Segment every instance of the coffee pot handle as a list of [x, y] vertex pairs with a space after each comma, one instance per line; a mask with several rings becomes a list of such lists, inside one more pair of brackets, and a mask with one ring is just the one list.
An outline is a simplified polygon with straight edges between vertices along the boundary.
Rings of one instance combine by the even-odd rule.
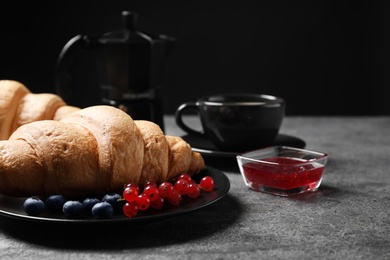
[[193, 102], [186, 102], [188, 103], [184, 103], [177, 108], [175, 115], [175, 119], [178, 126], [183, 130], [189, 134], [200, 137], [205, 137], [205, 133], [191, 128], [186, 124], [185, 124], [183, 120], [183, 116], [185, 111], [194, 111], [198, 113], [199, 116], [199, 109], [197, 103]]
[[89, 36], [85, 35], [76, 35], [67, 42], [64, 46], [60, 53], [57, 61], [56, 70], [55, 85], [58, 96], [59, 95], [66, 101], [77, 95], [75, 94], [73, 78], [70, 72], [72, 68], [75, 64], [75, 58], [78, 52], [82, 49], [94, 49], [97, 45], [97, 40]]

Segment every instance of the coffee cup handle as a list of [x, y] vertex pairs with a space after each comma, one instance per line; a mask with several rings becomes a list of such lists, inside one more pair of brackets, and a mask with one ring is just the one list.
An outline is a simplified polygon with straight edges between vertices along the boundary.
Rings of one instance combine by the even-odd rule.
[[186, 102], [188, 103], [184, 103], [177, 108], [175, 115], [175, 119], [178, 126], [183, 130], [189, 134], [200, 137], [204, 137], [206, 135], [202, 132], [191, 128], [189, 126], [185, 124], [182, 118], [185, 111], [191, 111], [189, 110], [195, 111], [199, 114], [199, 110], [197, 104], [194, 102]]

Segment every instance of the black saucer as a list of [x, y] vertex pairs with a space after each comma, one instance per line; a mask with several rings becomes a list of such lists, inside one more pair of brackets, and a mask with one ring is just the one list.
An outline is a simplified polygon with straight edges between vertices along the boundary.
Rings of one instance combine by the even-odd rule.
[[[185, 141], [191, 145], [193, 151], [200, 152], [203, 156], [220, 157], [235, 157], [242, 152], [228, 151], [224, 151], [219, 149], [210, 141], [208, 139], [191, 135], [185, 135], [181, 137], [185, 140]], [[280, 145], [293, 147], [300, 148], [305, 148], [306, 144], [305, 141], [297, 137], [292, 136], [283, 134], [279, 134], [275, 139], [271, 145], [276, 146]], [[259, 147], [259, 149], [261, 148], [263, 147]]]

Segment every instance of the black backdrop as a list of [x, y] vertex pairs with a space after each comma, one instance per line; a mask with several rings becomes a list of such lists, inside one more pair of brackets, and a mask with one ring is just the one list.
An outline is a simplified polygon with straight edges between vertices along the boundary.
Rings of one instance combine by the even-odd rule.
[[[139, 15], [138, 28], [146, 32], [167, 34], [178, 39], [178, 44], [166, 61], [162, 91], [164, 113], [173, 113], [182, 102], [191, 101], [202, 95], [226, 92], [253, 92], [278, 95], [287, 101], [287, 115], [377, 115], [390, 114], [390, 92], [388, 70], [388, 58], [389, 6], [386, 1], [322, 1], [296, 0], [252, 1], [246, 0], [186, 1], [35, 1], [23, 2], [13, 1], [10, 6], [1, 8], [0, 23], [0, 79], [18, 79], [34, 92], [55, 92], [55, 66], [59, 53], [68, 40], [78, 34], [99, 34], [121, 28], [121, 11], [126, 10], [136, 11]], [[83, 64], [78, 67], [84, 78], [79, 87], [88, 89], [90, 95], [83, 98], [85, 102], [78, 106], [92, 105], [98, 89], [95, 71], [86, 56]]]

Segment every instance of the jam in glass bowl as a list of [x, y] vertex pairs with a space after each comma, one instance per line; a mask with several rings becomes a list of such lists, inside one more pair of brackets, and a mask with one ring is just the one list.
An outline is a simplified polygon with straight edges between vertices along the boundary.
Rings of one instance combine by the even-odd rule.
[[253, 190], [281, 196], [286, 196], [309, 191], [315, 191], [320, 186], [324, 169], [328, 156], [326, 153], [319, 152], [284, 146], [272, 146], [261, 149], [252, 151], [237, 155], [237, 159], [238, 165], [246, 186]]

